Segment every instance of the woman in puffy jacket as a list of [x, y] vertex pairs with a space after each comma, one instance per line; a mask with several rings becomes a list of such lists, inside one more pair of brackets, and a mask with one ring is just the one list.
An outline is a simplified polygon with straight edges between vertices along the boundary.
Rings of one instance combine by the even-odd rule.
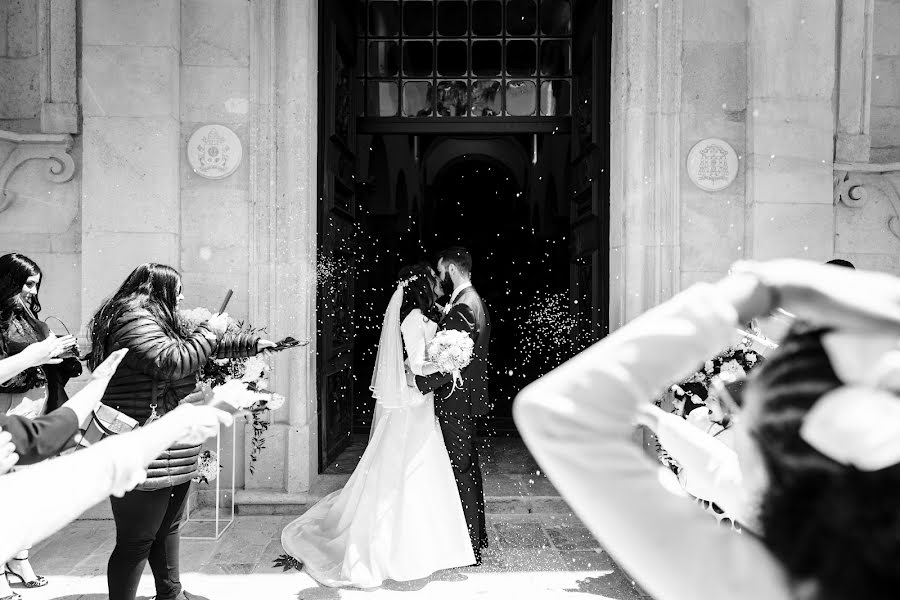
[[[134, 270], [114, 295], [99, 308], [91, 323], [92, 352], [89, 360], [92, 367], [100, 362], [110, 353], [121, 348], [129, 350], [107, 388], [102, 402], [144, 424], [172, 410], [196, 388], [199, 371], [210, 357], [227, 358], [251, 356], [275, 344], [247, 334], [226, 335], [227, 315], [217, 314], [188, 333], [181, 331], [177, 315], [177, 305], [183, 299], [181, 277], [174, 268], [154, 263], [145, 263]], [[200, 445], [175, 445], [149, 465], [147, 481], [121, 498], [110, 497], [116, 528], [116, 545], [109, 561], [107, 574], [110, 600], [134, 600], [145, 561], [149, 560], [159, 600], [187, 598], [180, 583], [178, 553], [180, 523], [191, 480], [197, 473]]]

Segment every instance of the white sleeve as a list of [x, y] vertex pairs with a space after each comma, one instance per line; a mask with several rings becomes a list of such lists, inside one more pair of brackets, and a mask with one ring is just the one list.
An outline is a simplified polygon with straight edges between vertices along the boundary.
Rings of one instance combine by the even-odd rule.
[[420, 376], [425, 374], [423, 371], [426, 360], [425, 354], [426, 348], [426, 332], [425, 323], [421, 314], [418, 310], [415, 310], [401, 323], [401, 329], [404, 345], [406, 349], [410, 369], [414, 375]]
[[737, 312], [711, 285], [699, 285], [648, 312], [525, 388], [516, 399], [514, 415], [522, 437], [557, 489], [610, 555], [656, 600], [690, 600], [710, 598], [789, 600], [789, 585], [779, 564], [757, 539], [727, 531], [691, 502], [672, 495], [659, 484], [658, 474], [632, 439], [637, 408], [675, 381], [686, 376], [733, 341]]

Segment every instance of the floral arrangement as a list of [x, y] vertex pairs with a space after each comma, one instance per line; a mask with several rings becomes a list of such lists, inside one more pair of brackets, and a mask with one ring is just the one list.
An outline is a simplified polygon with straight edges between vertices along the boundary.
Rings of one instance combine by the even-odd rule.
[[[704, 404], [714, 379], [724, 374], [730, 378], [739, 379], [745, 377], [761, 360], [760, 355], [752, 349], [754, 338], [746, 336], [738, 344], [728, 349], [714, 358], [706, 361], [702, 368], [686, 379], [679, 383], [672, 385], [670, 389], [676, 396], [686, 400], [690, 399], [693, 404]], [[680, 466], [657, 441], [656, 446], [657, 456], [662, 464], [677, 473]], [[655, 401], [656, 406], [662, 406], [662, 396]], [[755, 334], [757, 340], [764, 339]], [[683, 417], [687, 416], [687, 409]]]
[[[230, 358], [224, 359], [210, 358], [200, 371], [199, 378], [202, 387], [211, 389], [217, 403], [227, 403], [236, 410], [249, 412], [252, 418], [253, 434], [252, 438], [249, 469], [252, 474], [260, 452], [265, 448], [265, 433], [270, 423], [262, 417], [265, 410], [276, 410], [283, 405], [285, 398], [278, 394], [267, 392], [269, 367], [265, 360], [257, 356], [248, 358]], [[179, 311], [179, 320], [183, 332], [187, 334], [195, 330], [199, 324], [211, 318], [213, 314], [203, 307]], [[226, 332], [230, 334], [257, 334], [263, 331], [229, 318]]]
[[443, 330], [438, 332], [426, 346], [426, 355], [428, 360], [436, 365], [439, 371], [443, 373], [449, 373], [453, 375], [453, 387], [451, 393], [455, 390], [457, 385], [462, 385], [461, 370], [467, 366], [472, 360], [474, 351], [474, 342], [466, 332], [455, 330]]
[[194, 482], [205, 483], [210, 483], [218, 477], [218, 471], [222, 468], [219, 464], [218, 456], [214, 451], [206, 450], [199, 455], [198, 475], [193, 480]]

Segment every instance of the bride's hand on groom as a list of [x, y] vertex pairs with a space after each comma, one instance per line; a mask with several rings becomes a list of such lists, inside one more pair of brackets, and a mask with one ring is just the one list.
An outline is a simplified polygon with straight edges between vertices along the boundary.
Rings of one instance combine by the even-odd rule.
[[415, 388], [417, 387], [416, 383], [416, 379], [415, 375], [411, 372], [409, 368], [405, 368], [405, 373], [406, 379], [408, 386]]

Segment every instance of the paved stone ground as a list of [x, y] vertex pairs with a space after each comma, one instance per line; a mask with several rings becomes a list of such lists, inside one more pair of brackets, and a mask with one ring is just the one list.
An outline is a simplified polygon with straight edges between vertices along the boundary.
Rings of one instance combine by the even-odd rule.
[[[375, 591], [323, 588], [304, 573], [273, 566], [273, 562], [282, 552], [279, 533], [296, 515], [240, 515], [217, 541], [183, 539], [181, 552], [182, 580], [187, 590], [207, 600], [262, 599], [319, 600], [353, 598], [503, 599], [508, 598], [605, 598], [619, 600], [648, 599], [598, 545], [585, 527], [575, 518], [519, 440], [492, 438], [483, 440], [480, 455], [485, 478], [490, 546], [485, 552], [483, 566], [441, 571], [426, 579], [410, 582], [389, 582]], [[27, 600], [100, 600], [106, 597], [105, 566], [114, 545], [114, 526], [111, 520], [79, 520], [32, 549], [32, 564], [51, 584], [37, 591], [14, 588]], [[340, 487], [352, 471], [364, 450], [366, 438], [359, 438], [328, 468], [322, 479], [323, 494]], [[191, 521], [183, 525], [183, 536], [207, 536], [213, 533], [211, 523]], [[148, 567], [141, 582], [139, 597], [145, 600], [155, 593]], [[202, 511], [191, 518], [211, 516]]]
[[[182, 580], [187, 590], [209, 600], [265, 599], [318, 600], [348, 598], [446, 598], [450, 599], [555, 598], [606, 598], [620, 600], [649, 598], [636, 589], [628, 578], [597, 545], [586, 529], [571, 516], [545, 515], [490, 515], [491, 543], [482, 566], [442, 571], [426, 579], [410, 582], [387, 582], [382, 588], [372, 591], [322, 588], [304, 573], [273, 567], [273, 561], [281, 553], [280, 532], [292, 517], [278, 516], [240, 516], [218, 541], [185, 540], [182, 544]], [[78, 521], [32, 550], [32, 562], [36, 569], [50, 580], [49, 586], [35, 590], [15, 589], [27, 600], [63, 599], [68, 600], [100, 600], [106, 597], [105, 565], [114, 544], [114, 528], [111, 521]], [[147, 599], [155, 593], [148, 568], [141, 582], [139, 598]], [[185, 532], [196, 526], [188, 522]]]

